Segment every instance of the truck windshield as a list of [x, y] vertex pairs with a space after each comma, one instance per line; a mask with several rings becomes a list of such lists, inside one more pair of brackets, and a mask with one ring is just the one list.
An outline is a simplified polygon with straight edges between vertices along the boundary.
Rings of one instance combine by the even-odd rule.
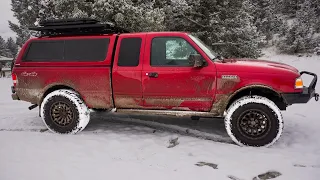
[[197, 37], [193, 36], [194, 35], [189, 34], [189, 37], [204, 51], [210, 58], [212, 60], [216, 59], [217, 57], [216, 53], [209, 47]]

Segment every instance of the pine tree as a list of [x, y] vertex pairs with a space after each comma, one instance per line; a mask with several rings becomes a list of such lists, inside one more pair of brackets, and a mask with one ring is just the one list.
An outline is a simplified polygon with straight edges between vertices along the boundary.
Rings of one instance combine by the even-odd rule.
[[39, 2], [41, 1], [39, 0], [11, 0], [11, 5], [14, 16], [18, 21], [18, 24], [12, 23], [14, 22], [9, 21], [9, 25], [12, 31], [14, 31], [17, 35], [17, 43], [20, 47], [21, 46], [30, 38], [31, 34], [29, 30], [28, 31], [28, 27], [33, 25], [37, 20], [39, 16], [40, 6]]
[[84, 0], [51, 0], [46, 4], [50, 4], [52, 8], [49, 9], [52, 10], [57, 18], [75, 18], [90, 17], [92, 14], [92, 3]]
[[9, 25], [12, 31], [14, 31], [17, 35], [17, 45], [21, 46], [32, 36], [31, 31], [28, 30], [28, 27], [33, 26], [40, 21], [43, 20], [57, 18], [55, 19], [61, 18], [84, 17], [91, 16], [92, 12], [92, 3], [82, 0], [79, 1], [73, 0], [16, 0], [11, 0], [11, 6], [14, 13], [14, 17], [18, 20], [18, 24], [12, 23], [14, 22], [9, 21]]
[[187, 26], [189, 26], [193, 25], [192, 22], [194, 22], [193, 20], [188, 18], [189, 15], [192, 14], [192, 9], [189, 2], [188, 2], [184, 0], [172, 0], [163, 5], [163, 8], [165, 13], [165, 17], [164, 22], [166, 29], [170, 31], [174, 31], [185, 30]]
[[280, 4], [278, 0], [251, 0], [253, 7], [251, 11], [254, 18], [254, 25], [258, 27], [257, 28], [258, 32], [265, 36], [267, 41], [271, 40], [273, 37], [273, 35], [281, 31], [280, 26], [284, 23], [284, 19], [282, 18], [282, 14], [280, 14], [280, 10], [278, 9]]
[[279, 7], [282, 7], [282, 12], [283, 14], [289, 16], [287, 17], [291, 17], [291, 18], [296, 16], [296, 13], [299, 9], [298, 5], [301, 3], [301, 0], [281, 0], [281, 6]]
[[156, 8], [154, 2], [142, 3], [140, 4], [138, 0], [134, 3], [130, 0], [101, 0], [93, 3], [93, 16], [102, 21], [103, 22], [111, 22], [117, 25], [127, 29], [133, 32], [148, 31], [159, 31], [164, 30], [163, 22], [164, 20], [164, 11], [160, 8]]
[[17, 44], [21, 46], [31, 35], [27, 28], [40, 20], [56, 18], [54, 19], [77, 17], [90, 17], [95, 18], [104, 22], [112, 22], [133, 32], [148, 31], [162, 31], [166, 30], [175, 31], [186, 31], [194, 33], [207, 44], [226, 57], [257, 57], [260, 55], [259, 44], [262, 40], [262, 34], [266, 34], [271, 38], [273, 31], [267, 29], [273, 25], [265, 22], [270, 20], [269, 16], [273, 12], [263, 12], [263, 7], [260, 13], [264, 23], [255, 24], [254, 14], [250, 0], [242, 0], [236, 1], [228, 0], [222, 1], [214, 0], [210, 1], [206, 0], [101, 0], [97, 1], [89, 0], [25, 0], [12, 0], [12, 9], [19, 22], [17, 25], [10, 22], [10, 28], [18, 34]]
[[[220, 41], [225, 42], [232, 42], [224, 48], [222, 52], [226, 51], [228, 56], [235, 57], [249, 57], [256, 58], [261, 55], [261, 51], [259, 47], [259, 44], [264, 41], [264, 37], [259, 33], [256, 27], [253, 22], [253, 17], [251, 14], [252, 5], [249, 0], [243, 0], [245, 1], [240, 1], [238, 5], [235, 6], [228, 9], [228, 5], [222, 7], [226, 8], [225, 13], [221, 16], [227, 18], [221, 18], [222, 22], [227, 22], [227, 24], [223, 27], [225, 31], [221, 31], [222, 36]], [[234, 1], [230, 1], [229, 3], [235, 4]]]
[[174, 16], [172, 18], [174, 23], [171, 23], [170, 30], [177, 30], [191, 32], [197, 36], [209, 46], [213, 47], [214, 50], [225, 57], [258, 57], [260, 54], [259, 46], [260, 39], [256, 28], [253, 23], [253, 18], [250, 13], [250, 9], [251, 5], [249, 1], [244, 0], [236, 1], [229, 0], [221, 1], [213, 1], [201, 0], [191, 1], [176, 0], [177, 7], [172, 5], [171, 11]]
[[6, 45], [6, 43], [4, 39], [0, 36], [0, 56], [9, 57], [10, 57], [10, 53]]
[[299, 6], [299, 10], [296, 14], [296, 18], [291, 26], [292, 27], [288, 26], [288, 30], [287, 31], [279, 42], [278, 45], [281, 51], [288, 53], [295, 53], [306, 52], [311, 49], [315, 48], [314, 39], [313, 41], [315, 30], [316, 18], [316, 14], [315, 10], [312, 6], [312, 4], [310, 0], [306, 0], [304, 3]]
[[18, 46], [13, 39], [13, 38], [10, 37], [10, 39], [9, 37], [6, 43], [6, 47], [9, 51], [10, 52], [10, 56], [7, 57], [11, 57], [13, 58], [17, 55], [18, 51]]
[[312, 3], [312, 7], [314, 8], [316, 16], [315, 28], [317, 33], [320, 33], [320, 0], [313, 0]]

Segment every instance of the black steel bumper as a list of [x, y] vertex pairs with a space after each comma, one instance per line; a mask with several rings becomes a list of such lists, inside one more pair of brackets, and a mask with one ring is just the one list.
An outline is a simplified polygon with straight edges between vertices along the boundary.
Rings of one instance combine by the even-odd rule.
[[310, 75], [314, 77], [312, 81], [309, 86], [310, 87], [305, 87], [303, 88], [303, 92], [299, 93], [283, 93], [282, 96], [285, 101], [288, 105], [306, 103], [310, 101], [310, 99], [315, 98], [316, 101], [320, 100], [319, 99], [319, 95], [315, 90], [317, 82], [317, 75], [313, 73], [305, 71], [303, 71], [300, 73], [301, 75], [306, 74]]

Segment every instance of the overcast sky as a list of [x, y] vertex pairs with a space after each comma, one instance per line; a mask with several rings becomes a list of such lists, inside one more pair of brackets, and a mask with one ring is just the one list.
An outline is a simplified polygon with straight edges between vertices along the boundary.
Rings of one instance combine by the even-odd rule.
[[15, 37], [15, 33], [12, 32], [9, 27], [8, 20], [10, 20], [16, 22], [15, 18], [13, 17], [13, 13], [11, 11], [11, 0], [0, 0], [0, 34], [3, 38], [7, 39], [9, 37]]

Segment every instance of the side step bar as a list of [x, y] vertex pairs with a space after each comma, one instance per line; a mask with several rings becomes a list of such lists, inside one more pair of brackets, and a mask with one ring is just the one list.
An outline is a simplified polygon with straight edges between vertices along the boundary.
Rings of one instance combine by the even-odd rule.
[[144, 115], [163, 115], [167, 116], [186, 117], [195, 116], [199, 117], [210, 118], [216, 117], [214, 114], [207, 112], [186, 111], [177, 111], [159, 110], [147, 110], [129, 109], [114, 109], [112, 112], [127, 114]]

